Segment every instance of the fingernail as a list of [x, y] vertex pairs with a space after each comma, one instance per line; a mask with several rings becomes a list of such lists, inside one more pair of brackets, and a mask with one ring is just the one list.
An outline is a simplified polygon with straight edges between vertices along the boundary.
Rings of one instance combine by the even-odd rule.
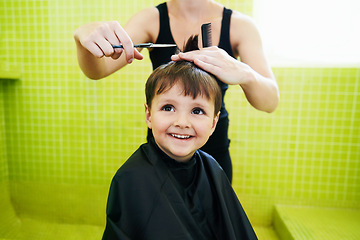
[[133, 58], [132, 58], [128, 60], [128, 62], [129, 64], [133, 62]]

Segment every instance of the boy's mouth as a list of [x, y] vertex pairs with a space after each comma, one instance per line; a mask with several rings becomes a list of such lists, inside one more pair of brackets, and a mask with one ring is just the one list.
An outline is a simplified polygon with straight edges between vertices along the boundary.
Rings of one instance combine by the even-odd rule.
[[172, 137], [179, 139], [188, 139], [192, 137], [189, 135], [188, 135], [172, 134], [174, 133], [170, 134]]

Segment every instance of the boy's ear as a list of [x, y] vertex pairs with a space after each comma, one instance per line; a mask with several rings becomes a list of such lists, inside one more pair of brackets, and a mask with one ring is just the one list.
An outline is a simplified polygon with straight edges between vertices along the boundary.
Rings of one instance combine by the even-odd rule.
[[150, 110], [147, 104], [146, 103], [144, 104], [145, 108], [145, 113], [146, 121], [148, 128], [152, 129], [150, 128], [152, 128], [151, 125], [151, 115]]
[[211, 135], [213, 133], [216, 127], [217, 123], [219, 119], [220, 111], [219, 111], [216, 116], [215, 116], [213, 120], [213, 124], [211, 130]]

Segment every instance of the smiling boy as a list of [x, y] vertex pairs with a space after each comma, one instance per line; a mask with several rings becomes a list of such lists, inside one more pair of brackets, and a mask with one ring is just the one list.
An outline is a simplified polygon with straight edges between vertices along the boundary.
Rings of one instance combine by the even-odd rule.
[[122, 165], [113, 178], [110, 189], [107, 208], [107, 221], [103, 239], [146, 239], [157, 240], [186, 239], [202, 240], [219, 239], [223, 240], [248, 239], [257, 239], [252, 227], [227, 177], [216, 161], [208, 154], [199, 150], [206, 142], [215, 129], [221, 106], [221, 91], [213, 76], [196, 67], [192, 62], [171, 62], [158, 68], [152, 73], [147, 81], [145, 90], [146, 96], [145, 112], [147, 125], [152, 130], [153, 136], [148, 143], [141, 145], [137, 151]]
[[[194, 154], [196, 150], [202, 147], [206, 142], [215, 129], [218, 118], [221, 105], [221, 93], [215, 82], [211, 76], [193, 67], [191, 63], [182, 62], [178, 64], [172, 63], [165, 67], [161, 67], [155, 71], [148, 81], [146, 86], [147, 104], [145, 104], [146, 114], [146, 122], [148, 126], [152, 131], [156, 143], [161, 150], [170, 157], [177, 161], [182, 162], [188, 161]], [[171, 75], [171, 71], [178, 68], [177, 72], [180, 76]], [[155, 91], [152, 89], [158, 89], [154, 95]], [[160, 91], [159, 86], [163, 86]]]

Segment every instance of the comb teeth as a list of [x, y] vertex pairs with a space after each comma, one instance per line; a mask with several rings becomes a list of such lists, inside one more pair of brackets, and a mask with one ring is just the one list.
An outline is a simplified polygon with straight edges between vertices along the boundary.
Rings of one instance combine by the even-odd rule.
[[208, 47], [212, 46], [211, 29], [211, 23], [206, 23], [201, 26], [202, 39], [202, 43], [203, 47]]

